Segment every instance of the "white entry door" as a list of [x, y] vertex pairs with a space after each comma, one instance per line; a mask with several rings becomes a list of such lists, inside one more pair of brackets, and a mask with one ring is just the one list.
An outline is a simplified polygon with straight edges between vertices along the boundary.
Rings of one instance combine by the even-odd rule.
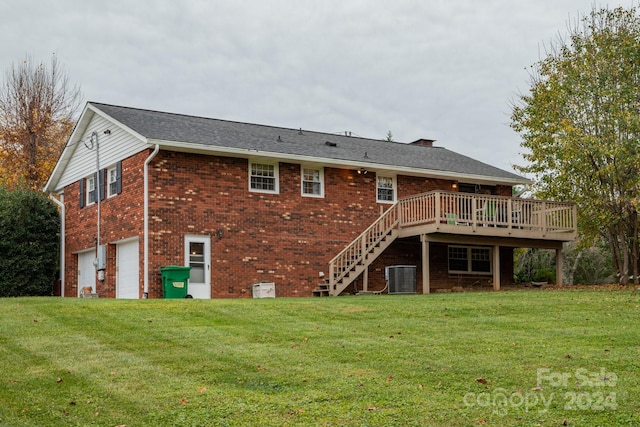
[[131, 241], [120, 243], [116, 245], [117, 258], [116, 259], [116, 298], [127, 299], [138, 299], [140, 295], [139, 274], [139, 241], [136, 239]]
[[188, 284], [188, 295], [198, 299], [211, 299], [210, 268], [210, 238], [207, 236], [186, 235], [185, 238], [185, 266], [191, 266], [190, 276]]
[[84, 252], [78, 254], [78, 290], [77, 295], [80, 296], [83, 288], [91, 286], [92, 290], [92, 294], [96, 292], [96, 271], [94, 263], [96, 258], [95, 249]]

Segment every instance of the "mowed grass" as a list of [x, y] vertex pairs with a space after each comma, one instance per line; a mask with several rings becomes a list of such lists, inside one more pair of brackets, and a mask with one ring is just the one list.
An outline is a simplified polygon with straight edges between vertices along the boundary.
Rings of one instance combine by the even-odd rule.
[[22, 298], [0, 300], [0, 425], [15, 426], [296, 426], [476, 426], [579, 426], [640, 425], [640, 292], [634, 289], [502, 292], [294, 299], [178, 300], [150, 300], [132, 301], [97, 299]]

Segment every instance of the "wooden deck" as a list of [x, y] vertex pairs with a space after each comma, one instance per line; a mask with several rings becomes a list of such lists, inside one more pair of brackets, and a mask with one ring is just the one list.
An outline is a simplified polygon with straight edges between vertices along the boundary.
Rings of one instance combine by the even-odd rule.
[[331, 295], [337, 295], [362, 273], [367, 271], [369, 265], [397, 238], [431, 234], [435, 233], [462, 236], [479, 236], [501, 238], [524, 239], [528, 241], [543, 241], [563, 242], [575, 240], [577, 232], [577, 213], [575, 204], [558, 202], [452, 192], [434, 191], [402, 199], [397, 202], [382, 215], [363, 233], [331, 260], [329, 282]]

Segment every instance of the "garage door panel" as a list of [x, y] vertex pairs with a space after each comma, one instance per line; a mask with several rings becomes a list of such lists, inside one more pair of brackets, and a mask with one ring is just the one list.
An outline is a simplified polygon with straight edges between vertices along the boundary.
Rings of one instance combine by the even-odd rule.
[[116, 287], [116, 297], [124, 299], [139, 299], [139, 249], [138, 240], [117, 244], [117, 255], [116, 266], [117, 270]]

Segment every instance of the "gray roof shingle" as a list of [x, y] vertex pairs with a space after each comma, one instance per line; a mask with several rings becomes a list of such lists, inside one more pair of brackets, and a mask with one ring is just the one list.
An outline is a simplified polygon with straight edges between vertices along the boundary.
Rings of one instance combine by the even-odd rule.
[[526, 183], [526, 179], [515, 174], [484, 163], [441, 147], [427, 147], [410, 144], [303, 130], [237, 122], [110, 105], [90, 102], [92, 105], [148, 139], [203, 145], [213, 148], [217, 147], [273, 153], [294, 156], [303, 156], [338, 161], [370, 164], [374, 167], [389, 169], [396, 167], [418, 169], [428, 172], [445, 172], [482, 177], [494, 180], [504, 180], [511, 183]]

